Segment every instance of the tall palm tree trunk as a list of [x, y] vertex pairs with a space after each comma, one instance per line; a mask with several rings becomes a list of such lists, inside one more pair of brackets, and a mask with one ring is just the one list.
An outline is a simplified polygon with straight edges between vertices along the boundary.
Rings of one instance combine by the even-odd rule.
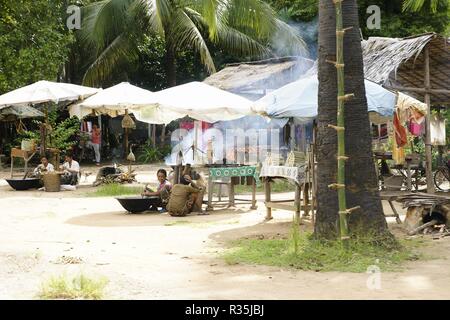
[[168, 86], [172, 87], [177, 85], [177, 78], [176, 73], [177, 75], [176, 62], [176, 50], [169, 40], [166, 39], [166, 46], [165, 57], [167, 78]]
[[[372, 157], [372, 142], [364, 83], [363, 64], [358, 18], [358, 13], [356, 0], [343, 0], [342, 6], [343, 12], [343, 28], [353, 27], [345, 33], [344, 44], [345, 55], [344, 59], [345, 67], [345, 93], [356, 95], [353, 99], [346, 101], [344, 114], [345, 122], [346, 155], [350, 158], [346, 161], [345, 172], [347, 208], [361, 206], [360, 210], [354, 212], [347, 218], [350, 232], [357, 232], [389, 235], [378, 190], [377, 180], [374, 163]], [[315, 234], [317, 238], [336, 239], [339, 234], [338, 198], [335, 190], [331, 190], [328, 186], [337, 183], [337, 138], [336, 131], [328, 126], [337, 124], [337, 77], [336, 66], [326, 61], [336, 61], [336, 15], [335, 6], [332, 0], [319, 0], [319, 65], [318, 70], [319, 86], [318, 131], [317, 143], [318, 147], [318, 178], [318, 193], [317, 198], [318, 206], [317, 217], [315, 225]]]

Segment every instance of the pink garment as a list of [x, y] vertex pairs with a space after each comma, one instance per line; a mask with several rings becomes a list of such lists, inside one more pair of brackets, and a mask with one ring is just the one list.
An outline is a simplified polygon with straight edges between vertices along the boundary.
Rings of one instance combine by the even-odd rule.
[[172, 187], [171, 183], [167, 180], [163, 181], [165, 182], [159, 184], [157, 188], [157, 190], [158, 192], [164, 189], [165, 188], [169, 191], [170, 191]]
[[409, 131], [415, 136], [420, 136], [422, 132], [422, 125], [417, 123], [413, 120], [412, 119], [409, 123], [408, 128], [409, 126]]
[[181, 129], [192, 130], [194, 127], [194, 122], [192, 121], [184, 121], [180, 122], [180, 127]]

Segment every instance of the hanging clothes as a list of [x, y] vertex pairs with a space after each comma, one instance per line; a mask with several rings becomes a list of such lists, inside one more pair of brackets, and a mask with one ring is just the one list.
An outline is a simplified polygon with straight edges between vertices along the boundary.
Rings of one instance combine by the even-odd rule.
[[445, 119], [439, 115], [435, 114], [430, 117], [430, 128], [431, 144], [435, 146], [441, 146], [446, 145], [446, 130]]
[[403, 147], [398, 147], [397, 143], [397, 139], [394, 138], [393, 141], [392, 153], [392, 157], [396, 165], [403, 165], [405, 162], [405, 152]]
[[408, 128], [411, 134], [417, 137], [421, 135], [422, 133], [422, 124], [417, 123], [414, 119], [411, 119], [409, 123], [408, 124]]
[[397, 111], [394, 114], [393, 124], [394, 128], [394, 136], [396, 141], [396, 145], [399, 147], [403, 147], [407, 142], [407, 133], [405, 128], [400, 121], [399, 118]]
[[427, 105], [403, 93], [399, 92], [396, 107], [396, 111], [398, 114], [399, 121], [402, 123], [408, 122], [409, 120], [413, 119], [419, 124], [423, 121], [425, 116], [427, 113]]

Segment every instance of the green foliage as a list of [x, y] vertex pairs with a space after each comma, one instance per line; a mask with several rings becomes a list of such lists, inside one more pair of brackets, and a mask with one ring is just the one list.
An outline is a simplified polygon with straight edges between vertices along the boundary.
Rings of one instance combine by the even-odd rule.
[[74, 41], [74, 37], [65, 27], [65, 22], [63, 18], [65, 13], [64, 0], [36, 0], [32, 1], [26, 0], [5, 0], [0, 2], [0, 94], [34, 82], [40, 80], [56, 80], [59, 70], [67, 59], [70, 44]]
[[288, 17], [290, 20], [299, 21], [310, 21], [317, 17], [318, 13], [318, 0], [267, 0], [267, 2], [273, 6], [275, 10], [280, 11], [284, 17]]
[[147, 143], [139, 148], [137, 152], [138, 156], [137, 157], [138, 161], [144, 163], [150, 163], [163, 160], [171, 151], [171, 149], [170, 145], [168, 146], [158, 146], [154, 147], [149, 143]]
[[[216, 48], [241, 57], [261, 57], [269, 54], [268, 46], [275, 40], [285, 39], [285, 47], [291, 48], [293, 53], [303, 49], [303, 42], [293, 29], [278, 18], [270, 6], [261, 0], [244, 1], [240, 0], [227, 1], [225, 5], [222, 1], [201, 1], [189, 2], [181, 0], [158, 0], [157, 5], [153, 2], [126, 0], [107, 0], [93, 3], [84, 8], [82, 34], [80, 38], [96, 52], [95, 60], [87, 70], [83, 82], [92, 85], [108, 79], [117, 67], [129, 63], [135, 63], [138, 58], [138, 49], [144, 35], [152, 36], [157, 33], [164, 41], [164, 54], [167, 59], [165, 67], [170, 67], [187, 52], [196, 52], [200, 62], [208, 72], [214, 72], [216, 68], [211, 51], [212, 45]], [[168, 72], [168, 78], [173, 76]], [[169, 79], [169, 83], [175, 79]]]
[[143, 189], [142, 187], [128, 187], [120, 184], [112, 183], [111, 184], [103, 185], [99, 187], [94, 191], [96, 192], [90, 192], [85, 196], [92, 197], [111, 197], [131, 195], [139, 195], [142, 193]]
[[[47, 140], [47, 145], [52, 148], [56, 148], [62, 151], [68, 150], [78, 143], [77, 138], [80, 132], [80, 122], [78, 118], [74, 117], [65, 119], [61, 121], [59, 113], [56, 109], [48, 113], [48, 122], [52, 129], [48, 131]], [[19, 133], [16, 141], [16, 145], [20, 145], [20, 142], [24, 139], [34, 139], [38, 144], [41, 138], [39, 126], [46, 121], [42, 121], [38, 120], [34, 120], [33, 122], [36, 129]]]
[[[360, 24], [364, 37], [374, 36], [395, 37], [404, 37], [429, 32], [434, 32], [447, 35], [450, 30], [450, 6], [448, 0], [358, 0]], [[310, 21], [318, 16], [318, 6], [319, 0], [265, 0], [273, 6], [277, 11], [281, 11], [284, 17], [295, 22], [304, 21]], [[381, 30], [368, 30], [366, 21], [369, 16], [366, 11], [370, 5], [376, 5], [380, 7], [381, 11]], [[412, 7], [414, 12], [410, 10], [404, 11], [404, 5], [409, 3], [416, 4]]]
[[[405, 37], [430, 32], [434, 32], [444, 34], [448, 27], [450, 18], [449, 11], [450, 6], [448, 1], [440, 1], [437, 5], [438, 10], [435, 12], [430, 12], [429, 6], [423, 6], [418, 12], [403, 11], [404, 0], [358, 0], [360, 21], [360, 25], [364, 36]], [[381, 30], [369, 30], [366, 25], [366, 20], [368, 17], [366, 10], [369, 5], [378, 5], [381, 10]]]
[[[168, 87], [168, 80], [166, 66], [165, 49], [166, 51], [164, 38], [157, 34], [144, 35], [137, 45], [137, 61], [133, 63], [128, 63], [127, 72], [130, 82], [134, 83], [141, 87], [146, 88], [152, 91], [158, 91]], [[192, 49], [187, 48], [184, 50], [179, 50], [176, 61], [176, 66], [179, 82], [181, 83], [193, 81], [202, 81], [205, 77], [205, 71], [199, 58]]]
[[403, 10], [406, 11], [415, 11], [415, 12], [419, 11], [424, 7], [426, 2], [428, 2], [431, 10], [432, 12], [436, 12], [438, 7], [439, 3], [445, 3], [443, 2], [447, 0], [428, 0], [430, 1], [422, 0], [404, 0], [403, 3]]
[[415, 248], [423, 244], [420, 240], [404, 240], [401, 245], [390, 243], [378, 243], [369, 237], [352, 238], [348, 244], [348, 249], [345, 249], [339, 241], [331, 241], [327, 242], [314, 240], [309, 233], [298, 233], [294, 238], [286, 239], [246, 239], [233, 242], [232, 247], [223, 256], [227, 263], [232, 264], [245, 263], [294, 268], [303, 270], [324, 271], [359, 272], [366, 272], [369, 266], [376, 265], [383, 271], [399, 271], [398, 267], [407, 261], [416, 260], [423, 257], [416, 252]]
[[56, 276], [51, 278], [41, 285], [40, 291], [38, 295], [40, 299], [75, 299], [100, 300], [104, 295], [104, 290], [108, 282], [107, 278], [94, 279], [82, 274], [71, 278], [65, 275]]
[[[277, 193], [290, 192], [295, 191], [295, 185], [287, 180], [283, 180], [277, 179], [271, 185], [271, 192], [273, 193]], [[252, 192], [252, 186], [242, 185], [236, 185], [235, 188], [235, 193], [238, 194], [247, 194]], [[262, 183], [261, 185], [257, 186], [256, 187], [256, 192], [264, 192], [264, 187]]]

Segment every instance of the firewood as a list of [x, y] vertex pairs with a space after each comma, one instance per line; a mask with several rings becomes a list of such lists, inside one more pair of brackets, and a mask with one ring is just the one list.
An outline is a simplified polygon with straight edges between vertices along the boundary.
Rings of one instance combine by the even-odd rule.
[[425, 228], [430, 227], [438, 223], [438, 220], [433, 220], [431, 221], [426, 223], [414, 229], [409, 232], [408, 231], [408, 235], [414, 235], [418, 233], [422, 230], [427, 229]]

